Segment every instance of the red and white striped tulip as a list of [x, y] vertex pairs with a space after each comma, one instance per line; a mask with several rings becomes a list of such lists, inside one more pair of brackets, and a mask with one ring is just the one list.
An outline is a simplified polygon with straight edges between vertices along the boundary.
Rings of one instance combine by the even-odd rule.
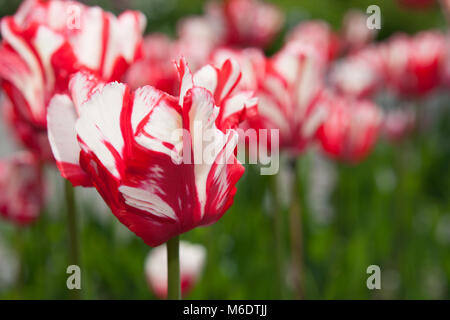
[[284, 17], [281, 11], [275, 6], [259, 0], [225, 0], [223, 7], [223, 12], [226, 28], [227, 45], [246, 47], [260, 47], [264, 48], [270, 44], [281, 29], [284, 21]]
[[382, 60], [378, 49], [374, 46], [370, 46], [350, 55], [334, 64], [331, 69], [330, 74], [330, 81], [334, 88], [341, 94], [359, 98], [365, 98], [369, 97], [381, 89], [385, 75], [384, 73]]
[[224, 48], [220, 48], [211, 53], [211, 60], [213, 65], [222, 65], [226, 60], [231, 59], [237, 61], [241, 69], [242, 77], [238, 85], [244, 90], [250, 90], [257, 91], [260, 85], [264, 80], [267, 70], [268, 61], [261, 49], [253, 48], [238, 49]]
[[332, 158], [346, 162], [355, 163], [362, 161], [369, 153], [376, 143], [382, 122], [383, 116], [382, 110], [369, 100], [358, 100], [329, 93], [322, 95], [319, 104], [327, 107], [329, 111], [327, 118], [322, 124], [319, 129], [317, 135], [323, 150], [327, 154]]
[[442, 33], [435, 31], [428, 31], [412, 36], [401, 34], [393, 36], [387, 43], [382, 45], [380, 49], [383, 57], [388, 84], [394, 91], [403, 95], [419, 97], [429, 93], [441, 85], [442, 77], [442, 71], [448, 50], [446, 38]]
[[162, 34], [151, 34], [153, 35], [146, 36], [142, 45], [142, 58], [131, 65], [125, 76], [125, 81], [133, 90], [146, 85], [150, 85], [160, 90], [173, 94], [177, 93], [178, 87], [178, 76], [175, 69], [173, 67], [173, 62], [175, 50], [175, 44], [170, 38]]
[[[206, 248], [201, 245], [192, 244], [185, 241], [180, 241], [180, 271], [181, 293], [184, 297], [191, 291], [199, 279], [203, 271], [207, 255]], [[167, 280], [167, 249], [165, 244], [160, 246], [151, 250], [146, 259], [145, 264], [145, 274], [149, 287], [158, 298], [166, 300], [168, 291]]]
[[177, 25], [177, 39], [173, 40], [162, 34], [152, 34], [145, 37], [142, 47], [142, 57], [130, 67], [125, 77], [125, 82], [129, 84], [133, 90], [141, 86], [150, 85], [156, 88], [171, 94], [176, 94], [179, 89], [179, 84], [177, 72], [173, 67], [173, 61], [178, 59], [183, 56], [189, 64], [191, 70], [196, 71], [201, 67], [208, 63], [211, 53], [215, 48], [224, 43], [224, 39], [222, 27], [215, 27], [215, 23], [210, 14], [203, 16], [194, 16], [182, 19]]
[[0, 160], [0, 215], [4, 218], [22, 226], [27, 225], [35, 221], [39, 216], [43, 207], [45, 191], [42, 178], [42, 171], [37, 158], [29, 152], [16, 153], [12, 158]]
[[355, 52], [362, 49], [367, 45], [373, 41], [377, 34], [377, 29], [369, 29], [367, 26], [367, 15], [363, 12], [359, 10], [351, 9], [345, 15], [343, 21], [343, 28], [341, 34], [342, 42], [342, 46], [346, 52]]
[[341, 44], [338, 35], [334, 33], [330, 26], [327, 22], [319, 20], [310, 20], [312, 21], [303, 22], [294, 28], [287, 36], [287, 43], [297, 42], [304, 46], [308, 45], [315, 48], [323, 65], [327, 65], [336, 58], [339, 52]]
[[[221, 66], [229, 59], [236, 60], [241, 68], [242, 77], [238, 84], [238, 89], [245, 91], [249, 90], [258, 93], [261, 84], [263, 84], [267, 71], [268, 61], [261, 49], [253, 48], [239, 49], [221, 48], [214, 51], [211, 56], [211, 61], [213, 65]], [[240, 129], [244, 130], [244, 135], [240, 135], [240, 143], [251, 145], [259, 145], [257, 140], [263, 136], [258, 134], [254, 135], [245, 133], [252, 132], [247, 130], [251, 129], [250, 124], [257, 121], [258, 117], [258, 113], [255, 108], [252, 113], [247, 111], [245, 119], [240, 125]], [[246, 149], [249, 153], [251, 159], [256, 159], [259, 157], [258, 150], [251, 148]], [[271, 134], [267, 136], [266, 147], [270, 147]]]
[[11, 102], [8, 97], [5, 96], [0, 107], [4, 118], [4, 122], [8, 128], [8, 132], [19, 145], [24, 141], [26, 142], [27, 149], [44, 161], [53, 161], [54, 159], [48, 140], [47, 131], [45, 130], [38, 130], [27, 122], [23, 120], [21, 116]]
[[[126, 68], [138, 55], [145, 18], [141, 13], [129, 11], [124, 13], [117, 18], [98, 7], [88, 7], [75, 1], [61, 1], [25, 0], [15, 15], [2, 18], [0, 26], [2, 38], [0, 49], [0, 80], [2, 87], [13, 104], [15, 121], [37, 135], [46, 131], [46, 115], [48, 104], [54, 94], [66, 92], [70, 75], [79, 70], [88, 70], [107, 81], [116, 80], [123, 74]], [[19, 134], [24, 145], [37, 154], [48, 146], [35, 146], [35, 139], [29, 139], [27, 134]]]
[[[48, 114], [49, 138], [60, 172], [75, 185], [94, 185], [119, 220], [151, 246], [158, 246], [173, 237], [199, 226], [214, 223], [231, 207], [236, 190], [235, 185], [244, 172], [244, 168], [237, 160], [232, 151], [236, 150], [237, 132], [228, 128], [235, 128], [246, 113], [256, 107], [256, 100], [247, 93], [235, 90], [240, 78], [240, 73], [237, 63], [229, 60], [220, 68], [206, 66], [193, 75], [182, 58], [178, 66], [180, 81], [180, 94], [176, 97], [149, 86], [143, 87], [132, 92], [127, 85], [119, 83], [100, 83], [92, 76], [80, 72], [70, 82], [71, 96], [57, 95], [50, 105]], [[204, 132], [208, 132], [212, 137], [213, 148], [199, 140]], [[211, 162], [203, 161], [206, 148], [210, 151], [209, 155]], [[190, 135], [173, 135], [182, 129]], [[184, 161], [193, 157], [192, 164]]]
[[[178, 37], [174, 44], [174, 50], [172, 59], [178, 59], [181, 55], [186, 59], [190, 66], [191, 70], [196, 71], [201, 67], [208, 63], [211, 52], [220, 45], [223, 45], [225, 40], [225, 32], [220, 22], [220, 17], [213, 16], [215, 13], [210, 10], [205, 16], [197, 16], [185, 18], [180, 21], [177, 26], [177, 33]], [[212, 3], [210, 7], [214, 7]]]
[[298, 43], [291, 43], [272, 58], [266, 61], [266, 66], [260, 70], [255, 70], [255, 73], [263, 71], [263, 76], [257, 75], [253, 77], [259, 79], [256, 94], [259, 100], [258, 105], [258, 115], [249, 119], [250, 126], [255, 129], [279, 129], [280, 147], [294, 155], [303, 152], [314, 138], [317, 129], [326, 116], [326, 110], [316, 103], [321, 95], [323, 88], [323, 69], [321, 59], [314, 48], [310, 46], [304, 46]]

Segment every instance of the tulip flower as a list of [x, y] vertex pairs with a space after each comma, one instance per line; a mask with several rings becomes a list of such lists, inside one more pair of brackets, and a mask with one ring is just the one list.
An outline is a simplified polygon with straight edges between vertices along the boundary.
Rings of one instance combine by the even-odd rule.
[[4, 218], [22, 226], [28, 225], [33, 222], [39, 217], [44, 201], [45, 190], [42, 179], [42, 171], [38, 159], [29, 152], [22, 152], [16, 154], [10, 158], [0, 160], [0, 215]]
[[[272, 58], [268, 59], [259, 50], [253, 49], [236, 50], [224, 49], [216, 50], [212, 56], [213, 61], [219, 62], [229, 57], [235, 58], [242, 67], [243, 76], [240, 84], [243, 89], [254, 89], [258, 98], [258, 114], [248, 118], [248, 125], [254, 129], [275, 129], [280, 131], [280, 147], [290, 154], [291, 174], [295, 177], [294, 181], [289, 187], [291, 191], [291, 202], [289, 212], [289, 222], [291, 241], [291, 255], [296, 272], [294, 281], [296, 296], [300, 298], [303, 296], [303, 285], [301, 273], [303, 272], [302, 252], [301, 219], [300, 205], [298, 201], [299, 192], [297, 188], [298, 180], [297, 155], [301, 154], [314, 139], [318, 128], [326, 116], [326, 109], [316, 103], [319, 99], [323, 91], [324, 61], [317, 46], [294, 41], [289, 43]], [[277, 249], [275, 254], [278, 267], [278, 284], [282, 295], [284, 274], [282, 258], [282, 231], [280, 227], [282, 219], [276, 184], [274, 175], [271, 184], [271, 194], [274, 205], [271, 213], [273, 217], [275, 226], [274, 239]], [[271, 145], [265, 145], [271, 150]], [[268, 144], [272, 143], [269, 138]]]
[[317, 135], [324, 152], [331, 157], [345, 162], [356, 163], [364, 159], [372, 149], [377, 139], [383, 117], [383, 113], [375, 104], [368, 100], [358, 100], [329, 93], [322, 95], [320, 104], [328, 107], [328, 116], [318, 130]]
[[[266, 74], [256, 93], [259, 100], [257, 117], [252, 117], [249, 121], [252, 128], [259, 129], [278, 129], [280, 137], [280, 148], [290, 155], [289, 161], [291, 173], [294, 177], [291, 189], [291, 201], [289, 209], [289, 221], [292, 263], [295, 271], [293, 281], [296, 297], [300, 299], [304, 296], [303, 269], [302, 217], [298, 186], [299, 182], [297, 156], [306, 150], [310, 143], [314, 141], [317, 129], [327, 116], [326, 109], [317, 103], [323, 91], [323, 85], [322, 81], [325, 70], [325, 60], [317, 45], [313, 43], [303, 43], [296, 41], [292, 41], [267, 62]], [[275, 213], [276, 220], [280, 213]], [[275, 201], [277, 196], [274, 191]]]
[[227, 44], [232, 46], [255, 47], [265, 47], [270, 44], [279, 31], [280, 31], [284, 21], [284, 17], [280, 10], [273, 5], [257, 0], [225, 0], [223, 7], [223, 13], [227, 30]]
[[326, 116], [325, 110], [316, 103], [321, 94], [323, 86], [322, 82], [323, 70], [315, 47], [292, 43], [266, 62], [265, 75], [256, 77], [260, 80], [256, 94], [259, 100], [258, 107], [258, 115], [249, 119], [250, 125], [255, 129], [278, 129], [280, 133], [280, 147], [292, 155], [297, 155], [304, 151], [314, 138], [317, 129]]
[[145, 20], [141, 13], [129, 11], [124, 13], [117, 18], [97, 7], [87, 7], [75, 1], [61, 1], [25, 0], [14, 16], [4, 17], [1, 21], [2, 42], [0, 46], [0, 80], [2, 87], [12, 103], [14, 124], [19, 128], [18, 136], [22, 139], [23, 144], [39, 155], [42, 150], [48, 149], [48, 143], [43, 139], [35, 139], [46, 132], [46, 112], [49, 102], [54, 94], [66, 91], [70, 75], [78, 70], [89, 70], [106, 81], [115, 80], [121, 76], [127, 67], [137, 56]]
[[290, 31], [287, 37], [287, 43], [297, 42], [304, 45], [309, 45], [315, 47], [319, 55], [320, 60], [325, 66], [336, 58], [339, 52], [341, 46], [338, 35], [334, 33], [327, 22], [318, 20], [310, 20], [312, 21], [303, 22]]
[[177, 26], [177, 39], [173, 40], [162, 34], [152, 34], [145, 37], [142, 46], [142, 57], [130, 66], [125, 77], [125, 83], [129, 84], [133, 90], [146, 85], [150, 85], [156, 88], [171, 94], [176, 94], [179, 90], [178, 74], [173, 67], [173, 61], [183, 56], [189, 64], [191, 70], [196, 71], [209, 62], [209, 58], [212, 50], [222, 43], [221, 36], [217, 34], [211, 26], [212, 22], [205, 17], [188, 17], [180, 21]]
[[282, 28], [284, 20], [284, 15], [276, 6], [259, 0], [225, 0], [222, 2], [208, 2], [205, 8], [205, 14], [202, 16], [190, 17], [181, 21], [178, 26], [178, 38], [177, 43], [178, 49], [187, 59], [194, 70], [208, 59], [210, 53], [219, 46], [234, 47], [254, 47], [265, 48], [271, 43]]
[[332, 67], [330, 73], [330, 82], [339, 93], [345, 95], [358, 98], [365, 98], [369, 97], [378, 91], [383, 83], [384, 76], [382, 60], [376, 47], [367, 47], [335, 63]]
[[345, 15], [343, 19], [343, 28], [341, 33], [342, 41], [342, 47], [348, 52], [354, 52], [362, 49], [368, 44], [376, 37], [377, 33], [377, 29], [371, 29], [367, 28], [367, 15], [363, 12], [359, 10], [350, 9]]
[[[76, 74], [70, 84], [72, 96], [57, 95], [50, 105], [48, 118], [50, 142], [61, 173], [75, 185], [95, 186], [118, 219], [144, 240], [149, 246], [158, 246], [173, 237], [200, 225], [206, 225], [217, 221], [231, 205], [236, 191], [235, 185], [245, 170], [232, 153], [228, 156], [227, 163], [200, 163], [205, 144], [197, 143], [201, 130], [193, 125], [203, 125], [203, 130], [209, 129], [215, 138], [216, 147], [212, 155], [217, 160], [235, 147], [236, 132], [226, 130], [235, 127], [247, 111], [256, 108], [256, 101], [246, 92], [232, 92], [240, 77], [240, 72], [236, 62], [228, 61], [219, 69], [212, 66], [206, 66], [193, 75], [182, 59], [178, 67], [180, 79], [180, 95], [175, 97], [149, 86], [131, 92], [127, 85], [119, 83], [103, 84], [85, 73]], [[183, 129], [189, 131], [193, 141], [187, 141], [182, 137], [173, 137], [175, 131]], [[183, 157], [193, 156], [194, 164], [183, 163]]]
[[28, 148], [31, 152], [39, 157], [43, 161], [53, 161], [53, 155], [48, 141], [47, 130], [37, 130], [27, 122], [23, 121], [21, 115], [17, 113], [17, 110], [8, 98], [4, 97], [1, 107], [5, 124], [8, 129], [8, 133], [13, 137], [15, 141], [20, 145], [22, 141], [25, 141]]
[[194, 16], [182, 19], [177, 25], [177, 38], [173, 40], [162, 34], [152, 34], [145, 37], [142, 47], [142, 57], [130, 66], [125, 77], [125, 81], [132, 89], [136, 89], [142, 86], [149, 85], [171, 94], [176, 94], [179, 90], [178, 85], [179, 85], [177, 72], [173, 67], [173, 61], [183, 56], [189, 64], [191, 70], [196, 71], [209, 62], [209, 58], [213, 50], [224, 43], [224, 37], [220, 28], [215, 26], [211, 12], [207, 15], [203, 16]]
[[422, 97], [437, 88], [441, 83], [441, 71], [444, 67], [445, 59], [448, 51], [445, 36], [437, 31], [426, 31], [413, 36], [409, 36], [401, 34], [393, 36], [387, 43], [382, 45], [380, 49], [383, 58], [388, 85], [396, 92], [403, 95], [408, 96]]
[[[47, 132], [47, 112], [49, 103], [55, 95], [67, 93], [70, 76], [80, 70], [90, 71], [106, 82], [119, 79], [129, 65], [139, 56], [142, 34], [145, 24], [145, 17], [139, 12], [127, 11], [117, 17], [97, 7], [89, 7], [75, 1], [39, 0], [25, 0], [14, 15], [2, 18], [0, 25], [2, 40], [0, 47], [0, 83], [12, 105], [10, 116], [13, 126], [17, 130], [16, 134], [25, 146], [42, 160], [54, 160], [47, 157], [48, 139], [43, 139]], [[76, 231], [75, 201], [72, 187], [66, 183], [65, 189], [68, 218], [68, 231], [70, 247], [70, 264], [79, 264]]]
[[[206, 248], [201, 245], [192, 244], [185, 241], [180, 241], [180, 266], [181, 294], [184, 296], [190, 292], [202, 274], [206, 258]], [[162, 245], [151, 250], [146, 259], [145, 264], [145, 274], [149, 287], [158, 298], [162, 299], [166, 299], [168, 294], [167, 280], [168, 276], [167, 271], [167, 250], [166, 245]]]
[[238, 49], [224, 48], [220, 48], [212, 52], [210, 60], [211, 59], [213, 65], [222, 65], [226, 60], [231, 59], [237, 61], [241, 69], [242, 76], [238, 86], [243, 90], [250, 90], [257, 91], [260, 85], [264, 80], [266, 74], [267, 64], [267, 60], [264, 54], [260, 49], [254, 48]]
[[142, 58], [131, 65], [125, 76], [125, 81], [133, 90], [146, 85], [150, 85], [160, 90], [173, 94], [178, 91], [178, 76], [173, 67], [174, 51], [174, 47], [175, 45], [170, 38], [162, 34], [153, 34], [146, 37], [145, 38], [142, 44]]
[[182, 19], [177, 25], [177, 34], [178, 38], [174, 41], [174, 50], [172, 60], [182, 56], [186, 59], [192, 71], [196, 71], [201, 67], [208, 63], [209, 56], [214, 49], [225, 43], [225, 32], [218, 20], [214, 13], [209, 10], [207, 15], [198, 17], [199, 16], [190, 17]]
[[142, 46], [142, 57], [130, 66], [125, 77], [125, 81], [133, 90], [146, 85], [150, 85], [156, 88], [171, 94], [176, 94], [179, 89], [178, 75], [176, 71], [173, 67], [173, 61], [183, 55], [188, 62], [192, 70], [196, 71], [208, 62], [209, 56], [212, 50], [219, 44], [217, 36], [211, 28], [209, 22], [206, 18], [200, 17], [189, 17], [181, 21], [178, 25], [178, 38], [173, 40], [162, 34], [152, 34], [145, 37]]
[[[70, 82], [71, 95], [57, 95], [50, 104], [48, 114], [49, 138], [60, 172], [75, 185], [93, 185], [103, 198], [117, 218], [147, 244], [154, 247], [167, 241], [169, 250], [169, 268], [173, 274], [169, 283], [170, 298], [177, 298], [177, 279], [178, 235], [199, 226], [212, 224], [222, 217], [232, 203], [236, 190], [235, 185], [245, 170], [236, 158], [237, 132], [233, 130], [248, 111], [256, 108], [256, 100], [247, 93], [235, 90], [240, 78], [238, 63], [228, 60], [220, 69], [209, 65], [192, 74], [183, 58], [177, 66], [180, 79], [180, 94], [176, 97], [149, 86], [142, 87], [132, 93], [126, 83], [103, 83], [96, 80], [94, 76], [83, 73], [76, 74]], [[203, 139], [203, 133], [210, 138]]]

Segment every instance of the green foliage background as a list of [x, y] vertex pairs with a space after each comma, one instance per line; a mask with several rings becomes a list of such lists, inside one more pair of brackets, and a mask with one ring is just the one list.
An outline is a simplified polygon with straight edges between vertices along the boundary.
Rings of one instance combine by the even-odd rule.
[[[306, 279], [306, 297], [310, 299], [387, 299], [392, 298], [409, 299], [450, 298], [450, 165], [450, 145], [449, 141], [450, 117], [447, 107], [426, 136], [413, 137], [405, 144], [391, 145], [381, 141], [371, 156], [357, 167], [333, 164], [337, 168], [338, 182], [332, 197], [332, 204], [335, 209], [333, 218], [328, 223], [319, 223], [306, 200], [309, 190], [307, 182], [314, 157], [310, 152], [300, 160], [303, 193], [298, 196], [303, 200], [304, 220]], [[273, 218], [264, 206], [269, 179], [259, 175], [257, 168], [248, 167], [244, 177], [239, 183], [234, 206], [217, 224], [206, 228], [199, 228], [182, 236], [182, 239], [205, 245], [209, 251], [204, 275], [188, 298], [193, 299], [277, 299], [275, 258], [273, 238]], [[114, 219], [99, 220], [93, 213], [94, 207], [87, 202], [80, 207], [82, 257], [83, 299], [146, 299], [153, 298], [147, 287], [143, 272], [143, 263], [149, 248], [126, 230]], [[20, 232], [6, 222], [0, 221], [0, 235], [10, 243], [13, 248], [23, 248], [23, 285], [0, 291], [0, 298], [51, 299], [70, 299], [70, 293], [66, 288], [67, 238], [62, 196], [51, 209], [61, 212], [51, 215], [46, 212], [37, 224]], [[332, 0], [283, 0], [274, 2], [287, 13], [287, 29], [304, 19], [323, 18], [338, 28], [344, 13], [350, 8], [366, 9], [368, 5], [379, 4], [383, 17], [383, 27], [378, 38], [382, 39], [397, 31], [415, 32], [429, 28], [445, 28], [444, 19], [437, 6], [426, 12], [406, 10], [398, 7], [393, 1], [357, 0], [340, 1]], [[119, 13], [126, 6], [143, 11], [149, 19], [148, 32], [158, 31], [173, 34], [178, 18], [202, 12], [203, 1], [152, 0], [106, 1], [86, 1]], [[382, 290], [369, 291], [366, 286], [366, 268], [372, 264], [380, 265], [382, 273]], [[390, 190], [380, 189], [377, 179], [384, 171], [394, 176], [394, 185]], [[1, 15], [10, 14], [16, 10], [19, 1], [3, 0], [0, 4]], [[288, 229], [285, 220], [284, 248], [288, 254]], [[281, 36], [268, 53], [273, 52], [281, 43]], [[291, 298], [292, 294], [288, 289], [283, 298]], [[443, 102], [448, 107], [448, 99]]]

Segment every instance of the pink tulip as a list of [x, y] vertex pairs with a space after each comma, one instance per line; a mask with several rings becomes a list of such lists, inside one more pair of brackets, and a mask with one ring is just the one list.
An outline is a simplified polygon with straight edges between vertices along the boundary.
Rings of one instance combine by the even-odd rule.
[[[178, 66], [180, 81], [180, 92], [178, 98], [149, 86], [143, 87], [133, 92], [126, 85], [117, 82], [104, 84], [84, 73], [76, 74], [70, 84], [71, 96], [58, 94], [50, 104], [48, 118], [50, 143], [61, 173], [75, 185], [94, 185], [119, 220], [151, 246], [158, 246], [175, 236], [201, 225], [206, 225], [216, 222], [231, 206], [236, 189], [235, 185], [244, 172], [244, 168], [237, 160], [233, 152], [237, 142], [237, 133], [229, 128], [235, 128], [248, 111], [256, 108], [256, 101], [250, 93], [235, 90], [240, 78], [240, 73], [237, 63], [229, 60], [220, 68], [206, 66], [193, 75], [183, 59]], [[211, 134], [215, 145], [211, 163], [201, 160], [208, 145], [198, 140], [205, 131]], [[191, 136], [173, 135], [183, 129]]]
[[[17, 134], [28, 148], [43, 157], [40, 152], [48, 147], [48, 142], [44, 142], [47, 146], [38, 144], [32, 135], [38, 136], [46, 133], [46, 113], [49, 102], [55, 94], [66, 92], [70, 75], [79, 70], [88, 70], [106, 81], [116, 80], [122, 75], [126, 68], [138, 56], [141, 40], [141, 36], [145, 23], [145, 18], [141, 13], [129, 11], [124, 13], [117, 18], [97, 7], [88, 7], [75, 1], [61, 1], [25, 0], [14, 16], [4, 17], [1, 21], [2, 42], [0, 46], [0, 83], [13, 105], [14, 126], [20, 127], [22, 131]], [[45, 141], [39, 138], [39, 142]]]
[[[184, 296], [190, 292], [202, 274], [206, 258], [206, 248], [200, 245], [195, 245], [182, 240], [180, 243], [180, 271], [181, 293]], [[145, 264], [145, 274], [149, 287], [159, 299], [166, 299], [168, 290], [167, 285], [167, 250], [165, 244], [151, 250], [146, 259]]]
[[24, 152], [16, 154], [10, 158], [0, 160], [0, 215], [9, 220], [22, 226], [27, 225], [35, 221], [39, 216], [43, 206], [45, 190], [42, 180], [42, 171], [38, 161], [31, 153]]

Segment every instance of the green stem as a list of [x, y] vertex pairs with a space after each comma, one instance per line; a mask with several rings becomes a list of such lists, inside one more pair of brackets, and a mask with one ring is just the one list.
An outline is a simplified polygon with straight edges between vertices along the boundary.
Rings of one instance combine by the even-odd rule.
[[48, 294], [48, 283], [47, 278], [48, 274], [46, 269], [48, 256], [48, 251], [45, 249], [50, 247], [49, 242], [47, 225], [48, 223], [46, 214], [45, 209], [42, 209], [40, 217], [38, 222], [34, 229], [33, 237], [38, 245], [39, 254], [40, 260], [40, 281], [45, 298]]
[[[38, 270], [39, 280], [39, 285], [42, 289], [43, 297], [47, 297], [48, 291], [47, 270], [46, 270], [48, 255], [49, 252], [45, 248], [49, 248], [48, 231], [46, 228], [47, 224], [47, 209], [45, 203], [41, 208], [39, 218], [35, 225], [33, 226], [32, 231], [32, 236], [33, 240], [37, 243], [37, 248], [40, 261]], [[41, 158], [38, 163], [40, 175], [39, 176], [39, 181], [41, 185], [45, 184], [45, 179], [46, 169], [44, 161]]]
[[283, 299], [284, 293], [283, 276], [284, 278], [283, 265], [283, 236], [283, 220], [279, 198], [277, 182], [277, 175], [273, 175], [269, 177], [270, 181], [270, 188], [272, 200], [273, 220], [275, 252], [276, 259], [277, 277], [276, 276], [277, 282], [278, 295], [280, 299]]
[[175, 236], [174, 238], [170, 239], [167, 243], [167, 256], [168, 278], [168, 300], [180, 300], [181, 298], [180, 270], [179, 255], [179, 236]]
[[[72, 265], [80, 266], [79, 251], [78, 239], [76, 210], [74, 189], [69, 181], [65, 179], [65, 195], [67, 215], [68, 232], [69, 240], [69, 264]], [[73, 299], [81, 299], [79, 290], [72, 290], [73, 295]]]
[[24, 232], [23, 228], [19, 226], [19, 227], [16, 228], [16, 235], [15, 233], [16, 239], [15, 238], [18, 261], [18, 270], [16, 286], [16, 294], [18, 299], [24, 299], [23, 295], [24, 279], [24, 259], [25, 255], [24, 250], [24, 238], [23, 240], [24, 235], [23, 232]]
[[408, 212], [405, 206], [407, 200], [405, 192], [405, 177], [407, 166], [404, 160], [407, 156], [406, 152], [407, 152], [405, 143], [403, 141], [402, 145], [397, 146], [397, 149], [395, 153], [395, 159], [397, 182], [397, 186], [395, 192], [395, 216], [397, 219], [397, 228], [396, 233], [398, 238], [398, 242], [396, 248], [402, 251], [403, 243], [403, 238], [405, 235], [406, 230], [404, 229], [406, 226], [407, 218], [404, 214]]
[[298, 162], [296, 159], [292, 159], [291, 166], [294, 176], [294, 180], [291, 197], [291, 205], [289, 209], [290, 240], [291, 242], [291, 257], [293, 266], [293, 270], [295, 295], [297, 299], [304, 299], [303, 266], [303, 238], [302, 229], [301, 206], [299, 198], [300, 190], [300, 180]]
[[360, 180], [359, 177], [359, 172], [357, 167], [353, 165], [347, 165], [346, 169], [347, 173], [348, 185], [349, 189], [347, 194], [348, 198], [347, 202], [350, 206], [349, 215], [350, 219], [346, 225], [355, 225], [359, 226], [360, 215], [359, 208], [359, 193], [358, 195], [359, 187], [358, 185]]

